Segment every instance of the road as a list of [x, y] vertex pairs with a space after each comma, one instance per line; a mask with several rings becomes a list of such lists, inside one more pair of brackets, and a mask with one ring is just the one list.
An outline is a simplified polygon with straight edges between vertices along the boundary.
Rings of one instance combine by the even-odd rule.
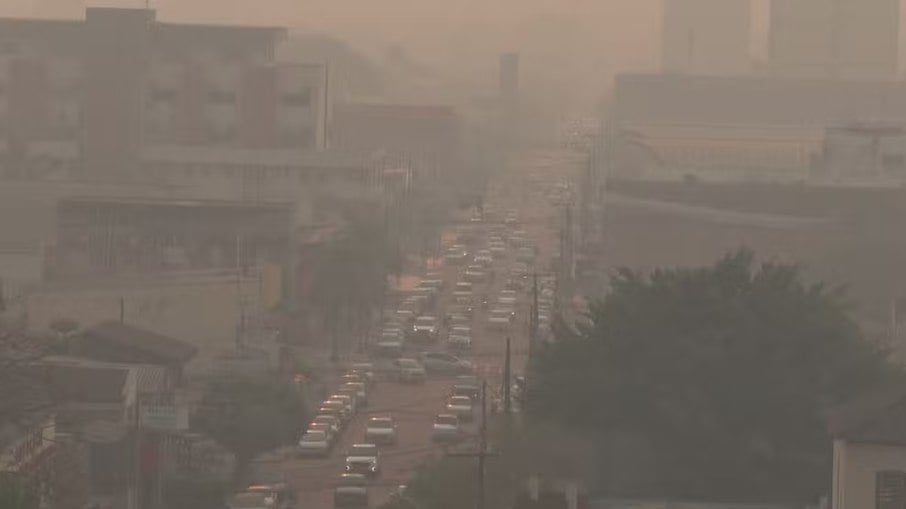
[[[443, 454], [443, 449], [431, 442], [431, 428], [434, 416], [442, 410], [451, 384], [451, 380], [431, 379], [423, 385], [405, 385], [389, 381], [379, 382], [371, 394], [368, 408], [357, 415], [346, 429], [329, 457], [323, 460], [284, 458], [281, 469], [298, 495], [298, 506], [308, 509], [328, 509], [332, 507], [332, 491], [344, 467], [345, 453], [352, 444], [363, 440], [365, 423], [369, 415], [392, 414], [399, 422], [399, 444], [382, 449], [382, 475], [369, 486], [370, 507], [380, 507], [400, 485], [407, 484], [421, 465]], [[522, 292], [517, 307], [517, 316], [507, 331], [493, 331], [486, 328], [486, 314], [477, 305], [472, 328], [473, 349], [464, 357], [473, 361], [477, 374], [487, 382], [489, 394], [498, 392], [502, 385], [506, 336], [512, 339], [512, 364], [515, 373], [521, 372], [527, 361], [528, 343], [528, 292]], [[512, 189], [525, 179], [519, 172], [505, 175], [486, 199], [498, 209], [517, 209], [524, 220], [523, 228], [539, 247], [540, 256], [536, 266], [543, 270], [558, 246], [555, 216], [558, 212], [539, 199], [526, 199], [526, 193], [498, 193], [494, 189]], [[475, 296], [486, 293], [493, 297], [503, 287], [506, 273], [513, 262], [511, 254], [504, 260], [495, 262], [496, 276], [491, 284], [476, 285]], [[443, 268], [448, 293], [459, 277], [460, 267], [447, 266]], [[467, 429], [468, 441], [475, 442], [477, 423]], [[443, 238], [449, 243], [455, 238], [452, 226]], [[443, 316], [443, 298], [435, 311], [438, 317]]]

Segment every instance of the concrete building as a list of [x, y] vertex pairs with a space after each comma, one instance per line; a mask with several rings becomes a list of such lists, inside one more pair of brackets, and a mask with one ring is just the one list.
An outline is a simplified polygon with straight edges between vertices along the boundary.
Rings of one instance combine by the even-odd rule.
[[902, 507], [906, 502], [906, 435], [903, 431], [906, 427], [906, 395], [899, 388], [886, 392], [866, 395], [835, 409], [827, 418], [828, 430], [833, 439], [832, 509], [858, 509], [872, 507], [880, 509]]
[[817, 157], [821, 155], [827, 128], [880, 121], [894, 123], [906, 121], [906, 86], [898, 82], [743, 76], [736, 77], [657, 75], [624, 75], [618, 77], [608, 128], [613, 148], [611, 160], [614, 174], [629, 178], [658, 178], [679, 179], [689, 175], [715, 179], [796, 181], [813, 177]]
[[323, 145], [324, 130], [323, 69], [322, 65], [284, 64], [274, 61], [275, 45], [287, 35], [283, 28], [178, 24], [157, 22], [154, 11], [138, 9], [88, 8], [82, 20], [0, 19], [0, 164], [7, 173], [41, 177], [48, 172], [62, 170], [81, 177], [129, 178], [142, 170], [143, 150], [160, 145], [270, 149], [313, 150]]
[[663, 4], [662, 59], [662, 70], [668, 73], [734, 75], [748, 72], [750, 64], [749, 46], [750, 42], [751, 9], [749, 0], [665, 0]]
[[771, 5], [769, 47], [772, 73], [779, 76], [857, 79], [889, 79], [897, 75], [900, 0], [774, 0]]

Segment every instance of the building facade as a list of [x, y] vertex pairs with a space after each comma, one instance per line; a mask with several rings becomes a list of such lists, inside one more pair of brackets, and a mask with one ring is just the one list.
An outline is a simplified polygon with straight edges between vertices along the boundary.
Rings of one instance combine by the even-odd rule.
[[666, 0], [664, 4], [662, 43], [662, 69], [669, 73], [733, 75], [749, 72], [750, 59], [749, 53], [751, 14], [750, 0]]
[[900, 0], [774, 0], [771, 5], [769, 47], [772, 72], [778, 76], [856, 79], [891, 79], [897, 75], [898, 61], [899, 16]]
[[275, 45], [285, 37], [285, 29], [262, 27], [175, 24], [156, 21], [154, 11], [138, 9], [88, 8], [83, 20], [0, 19], [0, 159], [7, 173], [27, 171], [31, 174], [66, 169], [73, 174], [107, 177], [139, 172], [146, 148], [164, 145], [258, 149], [315, 149], [323, 145], [324, 130], [323, 65], [282, 64], [274, 60]]

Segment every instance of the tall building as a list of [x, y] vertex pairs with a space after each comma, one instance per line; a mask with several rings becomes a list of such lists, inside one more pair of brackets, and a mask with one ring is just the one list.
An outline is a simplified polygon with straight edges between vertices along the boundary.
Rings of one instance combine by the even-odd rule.
[[898, 62], [899, 12], [899, 0], [775, 0], [771, 4], [771, 21], [769, 46], [772, 72], [777, 76], [800, 77], [823, 77], [849, 79], [886, 79], [896, 76]]
[[662, 67], [665, 72], [672, 73], [719, 75], [743, 74], [749, 71], [750, 63], [749, 53], [751, 21], [751, 6], [749, 0], [664, 0], [662, 41]]
[[51, 166], [72, 166], [71, 172], [93, 177], [124, 176], [144, 169], [148, 153], [160, 153], [162, 148], [194, 149], [313, 150], [323, 145], [325, 111], [323, 65], [289, 64], [275, 61], [275, 48], [287, 35], [283, 28], [163, 23], [156, 20], [153, 10], [105, 8], [88, 8], [84, 19], [57, 20], [0, 18], [0, 167], [26, 168], [43, 159]]

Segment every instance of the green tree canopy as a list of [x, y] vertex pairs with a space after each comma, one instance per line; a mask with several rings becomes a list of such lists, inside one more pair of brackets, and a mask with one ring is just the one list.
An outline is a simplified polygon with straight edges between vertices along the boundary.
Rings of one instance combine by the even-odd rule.
[[203, 397], [197, 414], [193, 416], [192, 427], [208, 434], [235, 454], [239, 463], [243, 465], [257, 454], [282, 445], [292, 444], [297, 440], [301, 427], [306, 421], [306, 410], [302, 395], [293, 385], [273, 381], [233, 379], [215, 381]]
[[[590, 324], [576, 331], [560, 327], [558, 340], [541, 348], [532, 365], [526, 399], [527, 410], [535, 417], [551, 418], [568, 427], [599, 433], [602, 462], [619, 462], [619, 454], [653, 458], [630, 483], [612, 483], [606, 477], [600, 481], [610, 490], [635, 494], [744, 499], [809, 499], [827, 490], [830, 445], [821, 416], [828, 406], [897, 375], [879, 350], [861, 339], [858, 327], [849, 317], [843, 291], [805, 282], [799, 267], [781, 263], [754, 264], [752, 252], [738, 251], [705, 268], [660, 269], [647, 274], [624, 269], [614, 276], [609, 294], [591, 306]], [[617, 447], [628, 435], [646, 447]]]

